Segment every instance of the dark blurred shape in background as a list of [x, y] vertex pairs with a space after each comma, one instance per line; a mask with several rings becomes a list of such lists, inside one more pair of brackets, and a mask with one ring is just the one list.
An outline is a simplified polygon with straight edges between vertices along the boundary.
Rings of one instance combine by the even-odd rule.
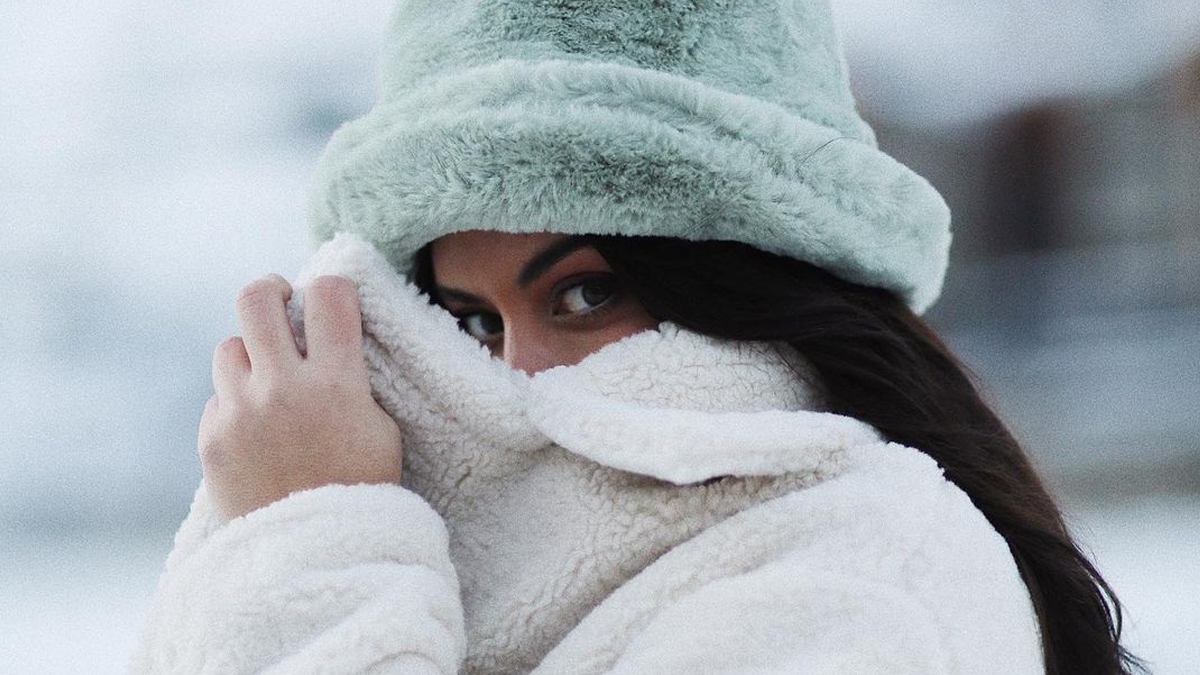
[[987, 390], [1053, 481], [1070, 494], [1109, 495], [1148, 491], [1200, 491], [1200, 54], [1177, 67], [1121, 91], [1080, 99], [1059, 98], [989, 119], [950, 134], [876, 120], [881, 142], [941, 189], [955, 214], [954, 252], [943, 297], [927, 315], [965, 359], [976, 366]]

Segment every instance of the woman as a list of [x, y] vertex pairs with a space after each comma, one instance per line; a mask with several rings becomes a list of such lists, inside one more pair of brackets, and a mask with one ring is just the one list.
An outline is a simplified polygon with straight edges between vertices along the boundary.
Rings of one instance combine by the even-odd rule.
[[243, 335], [219, 345], [198, 444], [205, 476], [169, 557], [133, 664], [133, 672], [390, 673], [1124, 673], [1135, 664], [1119, 645], [1119, 605], [1074, 543], [1020, 448], [979, 398], [957, 362], [918, 317], [939, 294], [949, 247], [948, 211], [929, 184], [882, 153], [853, 108], [827, 6], [822, 2], [401, 2], [385, 52], [381, 101], [366, 117], [339, 130], [326, 151], [312, 198], [311, 226], [321, 244], [293, 285], [275, 274], [247, 286], [237, 304]]

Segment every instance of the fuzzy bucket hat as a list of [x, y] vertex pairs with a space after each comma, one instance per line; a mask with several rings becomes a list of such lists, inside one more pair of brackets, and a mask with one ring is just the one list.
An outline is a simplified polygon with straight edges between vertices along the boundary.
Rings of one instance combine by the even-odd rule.
[[857, 114], [828, 0], [400, 0], [391, 20], [380, 63], [378, 101], [367, 114], [338, 128], [321, 156], [309, 202], [309, 229], [316, 244], [347, 230], [373, 243], [399, 272], [411, 277], [418, 248], [446, 233], [467, 230], [655, 235], [700, 240], [733, 240], [807, 261], [847, 280], [893, 290], [918, 314], [940, 295], [950, 247], [949, 209], [929, 182], [877, 149], [874, 133]]

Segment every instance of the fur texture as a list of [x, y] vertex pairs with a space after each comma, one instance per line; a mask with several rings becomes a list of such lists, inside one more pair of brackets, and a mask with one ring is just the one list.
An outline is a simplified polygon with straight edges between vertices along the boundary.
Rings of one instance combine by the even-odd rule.
[[882, 439], [870, 425], [822, 410], [822, 392], [801, 356], [780, 343], [724, 341], [693, 333], [669, 322], [609, 344], [577, 363], [526, 376], [494, 358], [396, 271], [372, 245], [344, 232], [320, 248], [297, 280], [289, 313], [300, 336], [304, 288], [317, 274], [345, 274], [359, 286], [372, 391], [405, 432], [404, 485], [330, 485], [297, 493], [225, 524], [215, 518], [202, 483], [168, 558], [130, 673], [510, 674], [813, 673], [1009, 674], [1042, 673], [1036, 617], [1005, 542], [926, 454]]
[[381, 60], [379, 99], [371, 112], [337, 130], [321, 158], [309, 204], [309, 228], [318, 243], [346, 230], [376, 244], [402, 274], [411, 272], [415, 250], [443, 234], [467, 229], [654, 235], [739, 241], [811, 262], [851, 281], [891, 289], [921, 313], [939, 296], [950, 249], [949, 209], [930, 183], [879, 150], [872, 132], [855, 111], [841, 49], [826, 0], [400, 0], [394, 14]]

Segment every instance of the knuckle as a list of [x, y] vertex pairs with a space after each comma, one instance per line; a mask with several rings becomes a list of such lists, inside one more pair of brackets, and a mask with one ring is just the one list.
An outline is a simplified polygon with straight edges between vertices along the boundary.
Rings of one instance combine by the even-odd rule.
[[360, 379], [347, 372], [346, 368], [333, 364], [315, 365], [309, 383], [309, 391], [313, 400], [318, 402], [325, 409], [357, 406], [370, 397], [370, 386], [364, 379]]
[[274, 408], [291, 405], [295, 389], [290, 380], [275, 373], [265, 373], [259, 377], [254, 388], [253, 401], [261, 408]]
[[203, 442], [217, 421], [217, 418], [220, 413], [218, 399], [215, 393], [206, 402], [203, 408], [198, 426], [199, 440]]
[[255, 303], [281, 296], [290, 294], [291, 287], [288, 281], [277, 273], [271, 273], [255, 280], [246, 285], [238, 293], [238, 303]]
[[247, 304], [256, 303], [266, 298], [275, 292], [272, 286], [267, 282], [263, 280], [257, 280], [245, 286], [239, 291], [237, 300], [239, 304]]
[[315, 294], [324, 298], [345, 300], [357, 296], [356, 288], [350, 280], [340, 275], [322, 275], [315, 278], [311, 283], [309, 288]]
[[353, 388], [338, 371], [331, 369], [320, 370], [321, 376], [314, 379], [313, 386], [316, 396], [326, 402], [336, 401], [347, 396]]
[[244, 342], [240, 336], [230, 336], [219, 342], [215, 349], [215, 354], [218, 358], [238, 354], [239, 350], [244, 350]]
[[211, 434], [200, 438], [198, 445], [198, 453], [201, 460], [204, 465], [209, 467], [218, 466], [226, 461], [226, 454], [225, 449], [218, 436], [214, 434]]

